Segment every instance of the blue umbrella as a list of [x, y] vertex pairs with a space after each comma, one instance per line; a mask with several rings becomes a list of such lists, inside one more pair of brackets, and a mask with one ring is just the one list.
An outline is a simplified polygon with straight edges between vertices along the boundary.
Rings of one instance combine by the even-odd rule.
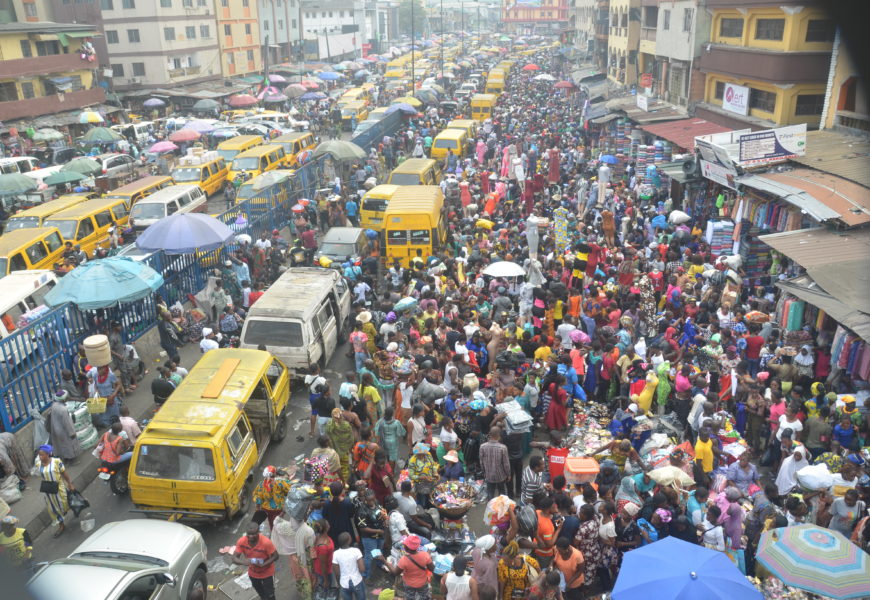
[[601, 156], [600, 161], [607, 164], [618, 164], [618, 160], [615, 156], [607, 154], [605, 155]]
[[418, 112], [418, 110], [409, 104], [405, 103], [397, 103], [389, 106], [385, 112], [387, 114], [389, 114], [396, 111], [400, 111], [406, 114], [412, 115], [416, 115]]
[[368, 70], [364, 69], [363, 69], [356, 71], [354, 74], [354, 78], [358, 79], [367, 77], [371, 74]]
[[144, 263], [125, 257], [112, 257], [92, 260], [74, 269], [58, 281], [57, 285], [45, 295], [45, 302], [51, 306], [57, 306], [67, 302], [72, 302], [82, 309], [89, 310], [106, 308], [148, 297], [165, 283], [162, 275]]
[[341, 75], [338, 73], [330, 71], [323, 72], [317, 75], [322, 80], [327, 81], [331, 81], [336, 80], [341, 78]]
[[308, 92], [304, 94], [298, 99], [305, 101], [314, 100], [321, 100], [327, 98], [326, 94], [319, 92]]
[[209, 251], [219, 248], [233, 239], [235, 234], [229, 227], [217, 219], [208, 215], [199, 213], [177, 213], [157, 221], [138, 236], [136, 243], [139, 248], [146, 251], [164, 250], [168, 254], [191, 254], [198, 251]]
[[624, 554], [622, 567], [611, 595], [613, 600], [648, 600], [652, 597], [661, 598], [677, 598], [685, 600], [762, 600], [762, 595], [746, 578], [737, 567], [725, 554], [672, 537], [668, 537]]

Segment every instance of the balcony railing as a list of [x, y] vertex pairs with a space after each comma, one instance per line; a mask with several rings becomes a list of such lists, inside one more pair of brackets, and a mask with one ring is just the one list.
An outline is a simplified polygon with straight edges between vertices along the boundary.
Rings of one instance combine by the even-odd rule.
[[14, 101], [0, 102], [0, 121], [35, 117], [65, 111], [75, 110], [90, 105], [105, 102], [105, 90], [98, 86], [90, 89], [57, 94], [36, 98], [31, 98]]
[[81, 59], [77, 53], [50, 55], [0, 61], [0, 78], [21, 77], [86, 69], [93, 69], [97, 67], [97, 63], [92, 63]]
[[643, 41], [647, 41], [656, 42], [656, 27], [641, 27], [641, 35], [640, 39]]

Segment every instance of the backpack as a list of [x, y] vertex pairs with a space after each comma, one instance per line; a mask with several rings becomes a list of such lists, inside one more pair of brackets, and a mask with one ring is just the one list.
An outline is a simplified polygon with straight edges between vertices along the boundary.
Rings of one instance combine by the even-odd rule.
[[528, 504], [521, 507], [516, 513], [519, 534], [529, 537], [534, 537], [536, 534], [538, 526], [538, 519], [537, 514], [533, 506]]

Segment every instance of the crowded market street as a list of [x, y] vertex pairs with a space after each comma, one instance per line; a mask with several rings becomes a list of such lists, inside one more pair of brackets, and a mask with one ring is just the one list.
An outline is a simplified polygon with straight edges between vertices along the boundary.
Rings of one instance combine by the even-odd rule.
[[[116, 78], [115, 102], [53, 115], [3, 113], [0, 204], [0, 572], [12, 596], [40, 600], [367, 600], [637, 600], [838, 600], [870, 598], [870, 319], [866, 273], [870, 244], [870, 142], [855, 124], [860, 107], [835, 25], [809, 0], [804, 13], [780, 7], [748, 15], [756, 38], [824, 57], [829, 97], [811, 101], [805, 82], [763, 91], [748, 79], [721, 78], [714, 69], [744, 17], [711, 0], [712, 27], [686, 8], [682, 31], [711, 38], [699, 70], [657, 61], [656, 48], [668, 53], [671, 10], [636, 0], [610, 0], [611, 42], [642, 14], [641, 56], [533, 27], [536, 6], [508, 7], [486, 28], [446, 33], [444, 8], [429, 6], [425, 33], [415, 27], [413, 1], [408, 33], [376, 53], [341, 26], [291, 61], [262, 29], [263, 47], [227, 58], [225, 80], [174, 89]], [[6, 28], [81, 45], [74, 60], [102, 61], [92, 26], [41, 22]], [[236, 11], [225, 2], [216, 24]]]

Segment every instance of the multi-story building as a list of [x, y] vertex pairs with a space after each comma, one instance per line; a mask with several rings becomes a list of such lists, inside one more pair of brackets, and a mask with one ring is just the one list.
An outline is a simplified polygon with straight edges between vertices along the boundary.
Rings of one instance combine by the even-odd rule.
[[131, 90], [141, 88], [162, 88], [216, 79], [221, 76], [220, 52], [213, 0], [102, 0], [82, 5], [56, 0], [55, 10], [62, 7], [92, 6], [94, 11], [93, 23], [101, 25], [106, 40], [113, 77], [113, 88], [117, 90]]
[[[704, 93], [704, 76], [698, 68], [698, 60], [704, 44], [709, 40], [710, 28], [710, 15], [705, 9], [705, 0], [661, 0], [654, 6], [650, 6], [648, 0], [644, 0], [641, 28], [642, 78], [649, 80], [654, 93], [670, 103], [686, 107], [692, 102], [703, 99]], [[648, 56], [649, 44], [647, 37], [655, 35], [653, 51], [656, 59], [650, 69]]]
[[[95, 71], [99, 65], [98, 57], [90, 53], [92, 40], [100, 35], [90, 24], [66, 24], [50, 22], [24, 22], [5, 23], [0, 26], [0, 120], [4, 122], [81, 109], [86, 106], [98, 104], [105, 100], [105, 89], [98, 85]], [[87, 47], [86, 57], [82, 58], [82, 47]]]
[[569, 13], [568, 0], [502, 0], [501, 9], [501, 21], [508, 30], [526, 34], [547, 34], [560, 33], [569, 29]]
[[364, 3], [360, 0], [302, 0], [302, 27], [305, 40], [305, 53], [307, 58], [315, 60], [327, 60], [334, 61], [361, 55], [362, 45], [366, 40], [366, 23]]
[[826, 94], [826, 101], [821, 118], [820, 129], [837, 129], [852, 133], [867, 135], [870, 131], [870, 100], [861, 74], [839, 31], [834, 42]]
[[609, 11], [608, 61], [607, 66], [608, 78], [618, 84], [628, 86], [636, 84], [639, 80], [640, 68], [638, 57], [640, 34], [640, 8], [641, 0], [610, 0]]
[[300, 18], [301, 0], [257, 0], [257, 14], [261, 41], [268, 51], [268, 60], [270, 65], [289, 60], [298, 60], [298, 54], [302, 41], [299, 24]]
[[610, 0], [597, 0], [596, 5], [596, 14], [594, 24], [594, 43], [592, 53], [593, 63], [599, 71], [604, 72], [607, 70], [608, 60], [608, 47], [610, 12]]
[[816, 3], [805, 0], [707, 0], [706, 4], [711, 13], [710, 43], [705, 44], [700, 54], [700, 70], [706, 74], [704, 100], [696, 106], [696, 115], [736, 129], [750, 127], [756, 129], [802, 123], [814, 128], [819, 126], [825, 103], [825, 94], [835, 33], [835, 24]]
[[215, 0], [216, 7], [217, 35], [221, 56], [221, 72], [226, 77], [256, 73], [262, 70], [262, 56], [256, 0]]

